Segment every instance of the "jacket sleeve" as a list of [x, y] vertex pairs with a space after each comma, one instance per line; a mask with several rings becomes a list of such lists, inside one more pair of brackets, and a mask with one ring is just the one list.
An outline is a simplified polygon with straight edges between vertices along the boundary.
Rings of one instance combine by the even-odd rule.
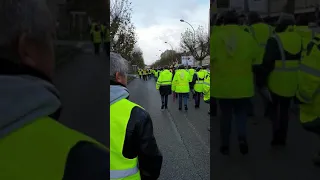
[[192, 80], [190, 84], [190, 88], [193, 89], [197, 79], [197, 75], [195, 72], [192, 78]]
[[162, 164], [162, 156], [160, 151], [158, 148], [156, 140], [154, 136], [153, 130], [153, 126], [152, 121], [150, 115], [146, 111], [139, 107], [133, 107], [130, 118], [127, 127], [125, 142], [123, 150], [123, 155], [128, 158], [132, 159], [133, 158], [138, 157], [140, 173], [141, 175], [141, 179], [155, 180], [159, 177]]
[[275, 65], [275, 62], [280, 54], [280, 53], [277, 42], [272, 36], [271, 38], [269, 38], [267, 42], [263, 59], [261, 66], [256, 66], [254, 71], [256, 71], [256, 75], [257, 81], [256, 79], [257, 85], [257, 86], [261, 87], [263, 86], [267, 86], [267, 81], [270, 74], [274, 69]]

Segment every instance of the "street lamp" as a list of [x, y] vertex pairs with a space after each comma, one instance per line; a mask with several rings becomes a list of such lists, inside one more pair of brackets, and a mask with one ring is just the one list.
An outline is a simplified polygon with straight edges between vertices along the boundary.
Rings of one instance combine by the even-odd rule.
[[165, 43], [170, 45], [171, 49], [171, 52], [170, 55], [171, 53], [172, 63], [174, 62], [173, 57], [173, 47], [170, 43], [166, 42]]
[[180, 19], [180, 22], [182, 22], [186, 23], [192, 28], [194, 33], [193, 32], [194, 43], [195, 41], [195, 37], [196, 33], [195, 30], [192, 25], [188, 22], [182, 19]]

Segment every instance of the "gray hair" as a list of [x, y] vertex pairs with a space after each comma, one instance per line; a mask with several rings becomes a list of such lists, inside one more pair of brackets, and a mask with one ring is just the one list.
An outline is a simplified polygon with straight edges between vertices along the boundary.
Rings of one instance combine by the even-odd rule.
[[25, 32], [27, 38], [32, 40], [36, 40], [40, 42], [44, 42], [46, 35], [53, 29], [54, 23], [47, 5], [45, 0], [0, 0], [0, 22], [1, 26], [0, 31], [0, 48], [5, 49], [11, 50], [12, 46], [16, 43], [18, 38]]
[[126, 75], [128, 72], [128, 61], [125, 59], [119, 54], [112, 52], [110, 52], [110, 77], [113, 77], [117, 72], [121, 74], [122, 75]]

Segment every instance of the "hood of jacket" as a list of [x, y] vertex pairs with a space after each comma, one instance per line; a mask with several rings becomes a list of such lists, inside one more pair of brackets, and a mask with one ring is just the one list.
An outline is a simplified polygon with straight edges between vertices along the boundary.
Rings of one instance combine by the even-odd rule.
[[31, 122], [37, 118], [42, 117], [48, 116], [54, 113], [59, 109], [61, 104], [58, 96], [58, 92], [54, 86], [50, 83], [46, 81], [39, 78], [27, 75], [19, 75], [13, 76], [5, 75], [1, 75], [0, 79], [0, 138], [5, 135]]
[[110, 85], [110, 105], [111, 105], [121, 100], [129, 97], [129, 93], [128, 89], [120, 85]]

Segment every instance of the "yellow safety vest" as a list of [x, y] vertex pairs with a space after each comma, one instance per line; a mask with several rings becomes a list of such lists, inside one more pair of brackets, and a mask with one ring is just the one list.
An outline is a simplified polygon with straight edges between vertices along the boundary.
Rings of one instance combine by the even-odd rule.
[[312, 40], [315, 34], [314, 33], [308, 26], [296, 26], [295, 29], [296, 32], [301, 36], [303, 44], [303, 49], [302, 56], [304, 56], [305, 55], [308, 43]]
[[297, 91], [298, 85], [298, 71], [299, 67], [300, 59], [286, 59], [285, 54], [285, 50], [292, 54], [296, 54], [301, 56], [302, 48], [302, 44], [301, 37], [295, 32], [285, 32], [281, 33], [277, 33], [274, 37], [276, 39], [281, 55], [281, 59], [275, 61], [275, 66], [274, 70], [270, 73], [268, 82], [268, 86], [271, 91], [276, 94], [280, 96], [289, 97], [293, 97]]
[[193, 68], [189, 69], [190, 78], [190, 82], [192, 82], [195, 71], [195, 69], [191, 69]]
[[264, 54], [266, 43], [267, 45], [267, 41], [273, 34], [273, 32], [272, 27], [267, 24], [263, 23], [258, 23], [251, 26], [249, 26], [246, 28], [250, 31], [249, 32], [256, 41], [257, 42], [259, 47], [257, 52], [257, 61], [255, 61], [255, 64], [260, 65], [262, 62]]
[[219, 98], [239, 98], [252, 97], [254, 94], [252, 66], [256, 58], [254, 53], [258, 47], [256, 42], [250, 34], [246, 32], [237, 25], [224, 25], [223, 30], [216, 33], [213, 33], [210, 39], [210, 62], [212, 71], [214, 78], [211, 79], [211, 84], [210, 93], [212, 97]]
[[98, 31], [95, 30], [92, 32], [93, 36], [93, 43], [101, 43], [102, 42], [101, 31], [100, 30]]
[[204, 79], [203, 85], [204, 101], [206, 101], [210, 99], [210, 76], [209, 74], [205, 80]]
[[19, 129], [8, 134], [0, 139], [0, 179], [3, 180], [59, 180], [63, 179], [65, 167], [68, 155], [72, 147], [73, 147], [80, 141], [86, 141], [101, 145], [91, 138], [66, 127], [54, 120], [48, 117], [43, 117], [35, 120], [31, 123], [24, 126]]
[[145, 70], [143, 70], [143, 75], [147, 75], [147, 71]]
[[197, 92], [203, 92], [203, 84], [205, 76], [205, 72], [202, 70], [198, 71], [200, 72], [196, 72], [197, 76], [197, 79], [194, 86], [194, 90]]
[[298, 74], [298, 90], [296, 94], [297, 98], [305, 104], [300, 104], [300, 122], [303, 123], [311, 122], [315, 120], [320, 117], [320, 65], [319, 61], [320, 57], [320, 50], [318, 46], [320, 46], [320, 36], [316, 36], [309, 45], [306, 56], [303, 59], [300, 66], [300, 70]]
[[140, 180], [140, 173], [138, 167], [138, 161], [137, 157], [132, 159], [125, 158], [122, 153], [124, 144], [127, 125], [130, 118], [131, 113], [132, 109], [138, 105], [126, 99], [123, 99], [111, 105], [110, 106], [110, 179], [115, 180]]
[[176, 92], [177, 93], [189, 93], [190, 91], [189, 83], [190, 81], [190, 76], [188, 72], [184, 69], [181, 69], [177, 70], [174, 76], [172, 83], [172, 91]]
[[159, 90], [160, 86], [164, 86], [171, 85], [172, 81], [172, 73], [168, 70], [164, 70], [161, 74], [157, 80], [156, 87], [157, 90], [158, 88]]

